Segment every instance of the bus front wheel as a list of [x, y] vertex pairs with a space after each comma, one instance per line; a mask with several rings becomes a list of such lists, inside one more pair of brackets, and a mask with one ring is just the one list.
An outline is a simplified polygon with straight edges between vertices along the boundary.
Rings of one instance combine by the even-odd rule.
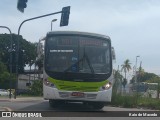
[[66, 102], [61, 100], [57, 100], [49, 99], [49, 103], [50, 107], [54, 107], [54, 108], [63, 106]]
[[50, 107], [57, 107], [56, 101], [55, 101], [51, 99], [49, 99], [49, 103]]
[[90, 107], [92, 109], [101, 109], [106, 105], [104, 103], [100, 102], [83, 102], [84, 105]]
[[96, 102], [91, 104], [94, 109], [102, 109], [104, 107], [104, 103]]

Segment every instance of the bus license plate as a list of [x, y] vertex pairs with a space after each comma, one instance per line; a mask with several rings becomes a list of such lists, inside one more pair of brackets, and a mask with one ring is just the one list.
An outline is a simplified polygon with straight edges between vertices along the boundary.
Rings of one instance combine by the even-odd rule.
[[84, 95], [84, 93], [78, 92], [74, 92], [70, 95], [74, 96], [83, 97]]

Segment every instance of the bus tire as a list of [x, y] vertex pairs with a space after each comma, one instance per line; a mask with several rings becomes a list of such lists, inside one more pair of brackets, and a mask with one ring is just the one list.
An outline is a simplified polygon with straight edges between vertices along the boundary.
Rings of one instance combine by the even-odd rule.
[[57, 107], [60, 107], [64, 105], [65, 103], [65, 101], [57, 100], [49, 99], [49, 103], [50, 107], [55, 107], [53, 108]]
[[93, 110], [94, 109], [102, 109], [104, 107], [104, 103], [96, 102], [94, 103], [92, 103]]
[[50, 107], [58, 107], [57, 101], [55, 100], [49, 99], [49, 103]]

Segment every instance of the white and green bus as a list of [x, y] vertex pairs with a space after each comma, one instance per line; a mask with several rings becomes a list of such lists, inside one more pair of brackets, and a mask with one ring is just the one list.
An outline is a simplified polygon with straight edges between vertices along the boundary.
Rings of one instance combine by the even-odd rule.
[[50, 106], [54, 107], [64, 102], [82, 102], [85, 104], [93, 105], [92, 106], [97, 109], [100, 109], [104, 107], [105, 103], [111, 102], [112, 90], [112, 82], [108, 80], [112, 73], [112, 52], [111, 41], [108, 36], [92, 33], [83, 32], [69, 31], [55, 31], [53, 32], [49, 32], [45, 38], [44, 51], [45, 56], [44, 60], [43, 83], [43, 91], [44, 99], [48, 99]]

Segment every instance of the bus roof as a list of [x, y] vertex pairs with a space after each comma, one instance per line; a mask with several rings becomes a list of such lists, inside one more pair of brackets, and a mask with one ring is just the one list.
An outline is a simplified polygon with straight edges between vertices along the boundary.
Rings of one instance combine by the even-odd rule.
[[110, 37], [105, 35], [94, 33], [85, 32], [75, 31], [51, 31], [53, 32], [48, 32], [47, 35], [61, 34], [66, 34], [64, 35], [68, 34], [69, 36], [69, 34], [76, 35], [83, 35], [90, 36], [103, 38], [110, 39]]

